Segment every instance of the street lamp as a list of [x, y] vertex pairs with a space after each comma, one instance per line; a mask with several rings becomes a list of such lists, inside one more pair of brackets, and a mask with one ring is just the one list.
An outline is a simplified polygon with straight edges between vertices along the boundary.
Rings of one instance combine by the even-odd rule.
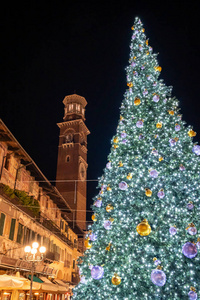
[[36, 263], [42, 261], [44, 257], [44, 253], [46, 252], [46, 248], [43, 246], [42, 245], [39, 249], [39, 244], [37, 242], [33, 242], [32, 244], [32, 248], [31, 246], [26, 246], [24, 249], [26, 256], [25, 257], [27, 261], [32, 262], [31, 273], [31, 279], [30, 290], [30, 294], [29, 299], [31, 300], [32, 298], [32, 293], [33, 275]]

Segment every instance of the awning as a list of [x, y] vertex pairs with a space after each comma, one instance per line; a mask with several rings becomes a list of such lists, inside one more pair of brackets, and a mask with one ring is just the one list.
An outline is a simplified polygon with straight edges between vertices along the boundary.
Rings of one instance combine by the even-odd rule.
[[[23, 280], [20, 279], [20, 277], [12, 276], [10, 276], [6, 274], [2, 275], [0, 275], [0, 288], [8, 289], [11, 288], [19, 288], [23, 286]], [[26, 280], [25, 277], [24, 280]]]
[[51, 291], [50, 290], [55, 292], [62, 293], [67, 292], [68, 289], [66, 289], [68, 288], [60, 284], [54, 283], [53, 283], [45, 277], [41, 276], [39, 278], [45, 283], [40, 284], [42, 285], [42, 289], [43, 291], [47, 290]]

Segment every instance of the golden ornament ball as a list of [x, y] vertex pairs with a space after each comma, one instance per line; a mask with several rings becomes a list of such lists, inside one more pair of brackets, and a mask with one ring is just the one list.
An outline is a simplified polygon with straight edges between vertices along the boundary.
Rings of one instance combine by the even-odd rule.
[[111, 243], [109, 243], [105, 250], [108, 251], [110, 251], [111, 245]]
[[170, 115], [174, 115], [174, 111], [173, 110], [169, 110], [168, 112]]
[[195, 137], [196, 136], [196, 132], [192, 130], [190, 130], [189, 129], [188, 134], [190, 137]]
[[118, 143], [119, 142], [118, 137], [115, 137], [113, 140], [114, 143]]
[[111, 190], [110, 186], [107, 186], [106, 190], [107, 188], [107, 191], [111, 191]]
[[145, 191], [145, 193], [147, 197], [151, 197], [152, 195], [152, 191], [151, 190], [146, 188]]
[[132, 178], [132, 174], [130, 173], [128, 173], [127, 178], [129, 180], [133, 179]]
[[109, 212], [113, 210], [115, 208], [110, 204], [109, 203], [106, 207], [106, 211]]
[[91, 218], [93, 221], [97, 221], [96, 216], [94, 213]]
[[121, 122], [124, 118], [124, 117], [120, 115], [120, 120]]
[[88, 239], [86, 239], [84, 243], [86, 248], [86, 249], [90, 249], [92, 246], [92, 244], [90, 244]]
[[134, 30], [134, 26], [132, 26], [131, 29]]
[[155, 70], [159, 72], [161, 72], [162, 68], [163, 67], [157, 66], [153, 68], [155, 69]]
[[146, 55], [149, 55], [150, 54], [148, 50], [146, 53]]
[[134, 56], [133, 58], [135, 61], [136, 57], [136, 56]]
[[119, 165], [119, 167], [123, 167], [123, 164], [120, 160]]
[[159, 161], [162, 161], [163, 159], [163, 157], [159, 157]]
[[145, 32], [145, 29], [143, 27], [142, 32]]
[[140, 105], [141, 102], [140, 98], [136, 97], [134, 101], [134, 105], [136, 106]]
[[148, 40], [146, 40], [146, 45], [148, 45]]
[[133, 87], [133, 83], [131, 82], [126, 84], [128, 85], [126, 86], [130, 87]]
[[136, 229], [139, 235], [144, 236], [148, 236], [150, 234], [151, 230], [151, 226], [149, 225], [147, 220], [145, 218], [142, 222], [137, 225]]
[[119, 146], [115, 144], [113, 147], [115, 148], [113, 149], [117, 149]]
[[116, 273], [115, 273], [112, 278], [111, 281], [113, 285], [119, 285], [121, 283], [121, 279], [119, 275]]
[[156, 126], [158, 129], [162, 128], [162, 122], [158, 122], [156, 125]]

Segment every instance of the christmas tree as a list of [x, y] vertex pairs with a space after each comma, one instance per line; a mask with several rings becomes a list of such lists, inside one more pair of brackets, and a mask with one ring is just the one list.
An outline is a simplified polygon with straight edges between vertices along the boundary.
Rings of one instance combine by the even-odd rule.
[[116, 133], [111, 143], [111, 149], [103, 175], [99, 180], [99, 193], [94, 199], [92, 220], [93, 224], [89, 229], [85, 242], [86, 250], [84, 256], [79, 259], [80, 277], [80, 282], [74, 290], [73, 299], [80, 300], [88, 299], [95, 300], [124, 300], [165, 299], [170, 300], [197, 299], [200, 281], [200, 255], [198, 251], [200, 244], [198, 233], [200, 234], [200, 163], [199, 159], [200, 147], [191, 140], [196, 134], [191, 127], [182, 121], [177, 99], [171, 96], [172, 87], [167, 87], [159, 77], [161, 70], [157, 60], [157, 56], [150, 46], [140, 19], [136, 18], [131, 39], [129, 64], [126, 70], [127, 74], [127, 88], [120, 110], [120, 116]]

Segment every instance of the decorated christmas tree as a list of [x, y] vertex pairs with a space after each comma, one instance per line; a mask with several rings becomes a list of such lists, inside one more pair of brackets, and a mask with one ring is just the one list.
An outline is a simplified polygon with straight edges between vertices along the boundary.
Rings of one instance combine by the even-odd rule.
[[93, 203], [93, 224], [89, 229], [85, 242], [86, 250], [84, 256], [79, 259], [80, 282], [74, 290], [73, 299], [80, 300], [88, 299], [95, 300], [137, 300], [163, 299], [172, 300], [197, 299], [198, 293], [200, 299], [200, 252], [198, 255], [200, 228], [200, 146], [192, 142], [192, 138], [196, 135], [191, 126], [186, 126], [179, 111], [177, 99], [171, 96], [171, 87], [167, 87], [159, 77], [161, 70], [157, 60], [157, 56], [150, 46], [140, 19], [136, 18], [131, 39], [129, 64], [127, 68], [127, 88], [120, 110], [120, 116], [116, 133], [112, 141], [111, 149], [103, 175], [99, 180], [99, 192]]

